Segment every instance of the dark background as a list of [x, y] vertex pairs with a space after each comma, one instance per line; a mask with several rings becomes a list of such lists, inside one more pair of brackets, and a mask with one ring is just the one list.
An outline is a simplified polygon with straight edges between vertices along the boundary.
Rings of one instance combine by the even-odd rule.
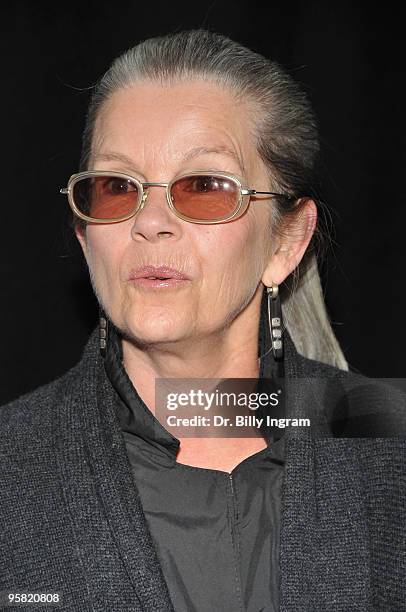
[[78, 169], [81, 134], [91, 87], [118, 54], [145, 38], [187, 28], [204, 27], [224, 34], [279, 62], [304, 86], [312, 101], [320, 121], [325, 170], [324, 193], [333, 212], [334, 236], [323, 281], [333, 326], [351, 366], [371, 377], [405, 377], [405, 259], [404, 46], [403, 17], [389, 5], [368, 6], [368, 12], [350, 2], [269, 2], [235, 1], [146, 3], [117, 0], [113, 2], [19, 2], [2, 10], [2, 162], [2, 229], [1, 391], [0, 404], [55, 378], [77, 362], [90, 332], [97, 323], [97, 310], [81, 251], [68, 227], [68, 199], [57, 192]]

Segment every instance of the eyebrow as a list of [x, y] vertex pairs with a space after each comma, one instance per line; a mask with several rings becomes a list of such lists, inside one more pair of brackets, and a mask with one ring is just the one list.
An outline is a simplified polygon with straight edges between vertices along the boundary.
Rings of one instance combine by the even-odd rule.
[[[236, 161], [245, 175], [245, 169], [243, 161], [237, 153], [228, 147], [220, 146], [218, 147], [196, 147], [187, 152], [182, 159], [182, 162], [187, 162], [199, 156], [213, 153], [220, 154], [224, 154]], [[96, 154], [92, 157], [92, 161], [117, 161], [123, 163], [132, 169], [134, 166], [134, 161], [129, 157], [124, 154], [112, 151], [110, 152], [100, 153]]]

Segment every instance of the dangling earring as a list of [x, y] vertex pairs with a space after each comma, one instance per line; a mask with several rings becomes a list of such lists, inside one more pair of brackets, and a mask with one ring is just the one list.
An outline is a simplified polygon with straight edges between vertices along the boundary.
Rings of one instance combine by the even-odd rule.
[[108, 319], [101, 307], [99, 307], [99, 340], [100, 352], [103, 358], [107, 357], [106, 356], [107, 350], [108, 336], [109, 328]]
[[274, 359], [277, 361], [283, 360], [284, 352], [282, 333], [282, 312], [279, 292], [279, 288], [277, 284], [272, 283], [271, 287], [267, 287], [268, 309], [268, 316], [270, 336]]

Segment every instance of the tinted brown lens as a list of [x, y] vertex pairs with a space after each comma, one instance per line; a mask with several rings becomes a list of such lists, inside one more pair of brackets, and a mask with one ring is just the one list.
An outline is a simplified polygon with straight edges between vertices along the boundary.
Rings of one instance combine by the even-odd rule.
[[225, 177], [214, 175], [200, 175], [198, 176], [189, 176], [178, 179], [172, 186], [171, 191], [172, 202], [177, 210], [183, 215], [193, 219], [202, 220], [219, 220], [230, 217], [235, 210], [237, 206], [239, 198], [239, 186], [232, 180]]
[[110, 175], [112, 176], [97, 176], [84, 178], [75, 183], [73, 190], [73, 199], [75, 204], [79, 211], [86, 215], [96, 219], [114, 219], [122, 217], [129, 214], [135, 209], [138, 199], [138, 188], [136, 184], [129, 179], [119, 177]]

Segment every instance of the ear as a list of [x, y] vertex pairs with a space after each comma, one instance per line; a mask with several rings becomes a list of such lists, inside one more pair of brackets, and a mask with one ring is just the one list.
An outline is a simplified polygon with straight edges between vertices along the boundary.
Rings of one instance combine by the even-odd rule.
[[283, 234], [279, 240], [278, 246], [271, 256], [262, 276], [262, 281], [265, 286], [271, 286], [273, 282], [280, 285], [299, 264], [307, 248], [316, 227], [317, 221], [317, 208], [315, 202], [310, 199], [306, 199], [305, 203], [301, 205], [301, 208], [293, 220], [289, 220], [283, 229]]

